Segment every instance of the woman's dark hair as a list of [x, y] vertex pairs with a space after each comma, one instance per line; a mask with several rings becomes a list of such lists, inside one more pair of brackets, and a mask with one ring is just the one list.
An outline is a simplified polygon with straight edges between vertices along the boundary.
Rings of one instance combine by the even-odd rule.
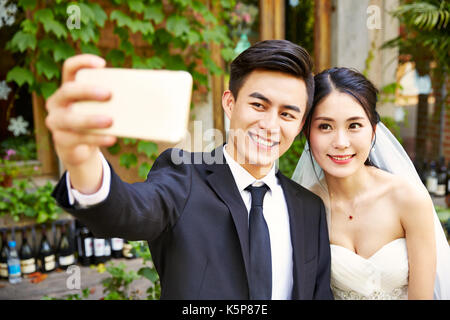
[[314, 81], [312, 73], [312, 62], [310, 56], [306, 50], [300, 46], [293, 43], [287, 40], [268, 40], [258, 42], [244, 51], [232, 61], [230, 68], [230, 73], [229, 88], [236, 100], [238, 94], [248, 75], [253, 71], [258, 69], [261, 70], [278, 71], [298, 77], [305, 81], [307, 92], [307, 106], [305, 112], [306, 115], [312, 104], [314, 91]]
[[[373, 128], [381, 120], [376, 110], [376, 105], [378, 98], [378, 90], [364, 75], [357, 71], [352, 69], [342, 67], [340, 68], [333, 68], [325, 70], [315, 76], [314, 79], [315, 86], [314, 97], [312, 106], [307, 115], [303, 131], [309, 144], [310, 144], [310, 133], [312, 117], [317, 106], [321, 101], [334, 91], [345, 93], [351, 96], [358, 101], [366, 113]], [[369, 158], [365, 164], [370, 164]]]

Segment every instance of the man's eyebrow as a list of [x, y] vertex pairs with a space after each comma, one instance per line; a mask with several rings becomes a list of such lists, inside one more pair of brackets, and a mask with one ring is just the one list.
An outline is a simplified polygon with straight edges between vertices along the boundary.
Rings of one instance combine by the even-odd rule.
[[260, 93], [256, 92], [254, 92], [249, 95], [249, 96], [255, 98], [262, 100], [270, 104], [271, 104], [271, 103], [270, 99], [269, 99]]
[[[254, 92], [249, 95], [249, 96], [254, 98], [262, 100], [270, 104], [272, 104], [271, 100], [266, 97], [260, 93], [256, 92]], [[284, 105], [283, 108], [289, 109], [296, 112], [300, 113], [301, 112], [299, 107], [291, 105]]]

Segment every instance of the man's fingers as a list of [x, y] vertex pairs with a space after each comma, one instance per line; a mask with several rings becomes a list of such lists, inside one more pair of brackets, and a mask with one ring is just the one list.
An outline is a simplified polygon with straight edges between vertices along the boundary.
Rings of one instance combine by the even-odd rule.
[[56, 107], [66, 107], [71, 103], [77, 101], [88, 100], [103, 101], [107, 100], [111, 97], [111, 93], [109, 90], [98, 87], [93, 87], [90, 85], [82, 84], [74, 82], [68, 82], [60, 87], [52, 96], [47, 99], [46, 107], [48, 111]]
[[68, 108], [55, 110], [47, 115], [46, 122], [47, 127], [53, 131], [61, 130], [76, 131], [83, 131], [87, 129], [98, 129], [107, 128], [111, 126], [113, 122], [111, 116], [101, 115], [85, 115], [77, 113], [73, 111], [69, 107]]
[[91, 54], [83, 54], [75, 56], [69, 58], [64, 62], [62, 72], [62, 84], [70, 81], [74, 81], [77, 71], [83, 68], [101, 68], [106, 65], [106, 61], [102, 58], [98, 56]]
[[101, 146], [110, 146], [114, 144], [117, 140], [116, 136], [93, 134], [87, 134], [60, 130], [53, 133], [53, 139], [56, 145], [63, 148], [74, 148], [80, 145]]

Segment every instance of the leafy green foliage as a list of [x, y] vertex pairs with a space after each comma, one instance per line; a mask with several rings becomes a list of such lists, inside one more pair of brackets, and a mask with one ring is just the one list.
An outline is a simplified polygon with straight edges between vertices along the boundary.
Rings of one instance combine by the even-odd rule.
[[32, 218], [36, 219], [36, 223], [43, 223], [48, 221], [52, 221], [57, 219], [62, 210], [56, 203], [55, 199], [51, 195], [54, 186], [48, 181], [46, 185], [38, 187], [34, 186], [29, 180], [25, 179], [24, 180], [14, 181], [14, 185], [11, 187], [0, 187], [0, 216], [9, 215], [17, 222], [24, 217]]
[[449, 24], [450, 18], [450, 2], [447, 0], [420, 0], [422, 1], [404, 2], [391, 13], [394, 17], [398, 18], [400, 22], [404, 26], [403, 30], [399, 36], [386, 42], [383, 46], [389, 48], [394, 47], [398, 47], [401, 53], [407, 53], [412, 55], [415, 62], [420, 63], [423, 58], [434, 59], [437, 61], [444, 74], [448, 72], [449, 66], [448, 54], [450, 50]]
[[290, 178], [293, 174], [304, 148], [306, 141], [305, 135], [301, 134], [294, 141], [290, 148], [280, 157], [279, 162], [279, 168], [282, 173], [286, 176]]

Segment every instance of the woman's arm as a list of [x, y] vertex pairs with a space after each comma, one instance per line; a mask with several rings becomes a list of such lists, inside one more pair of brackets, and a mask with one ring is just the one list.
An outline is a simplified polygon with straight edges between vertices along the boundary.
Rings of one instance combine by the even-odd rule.
[[436, 270], [436, 244], [434, 232], [434, 216], [433, 204], [430, 196], [425, 190], [421, 190], [405, 182], [398, 190], [401, 222], [405, 232], [408, 253], [409, 269], [408, 299], [414, 300], [421, 299], [433, 299], [433, 294]]

